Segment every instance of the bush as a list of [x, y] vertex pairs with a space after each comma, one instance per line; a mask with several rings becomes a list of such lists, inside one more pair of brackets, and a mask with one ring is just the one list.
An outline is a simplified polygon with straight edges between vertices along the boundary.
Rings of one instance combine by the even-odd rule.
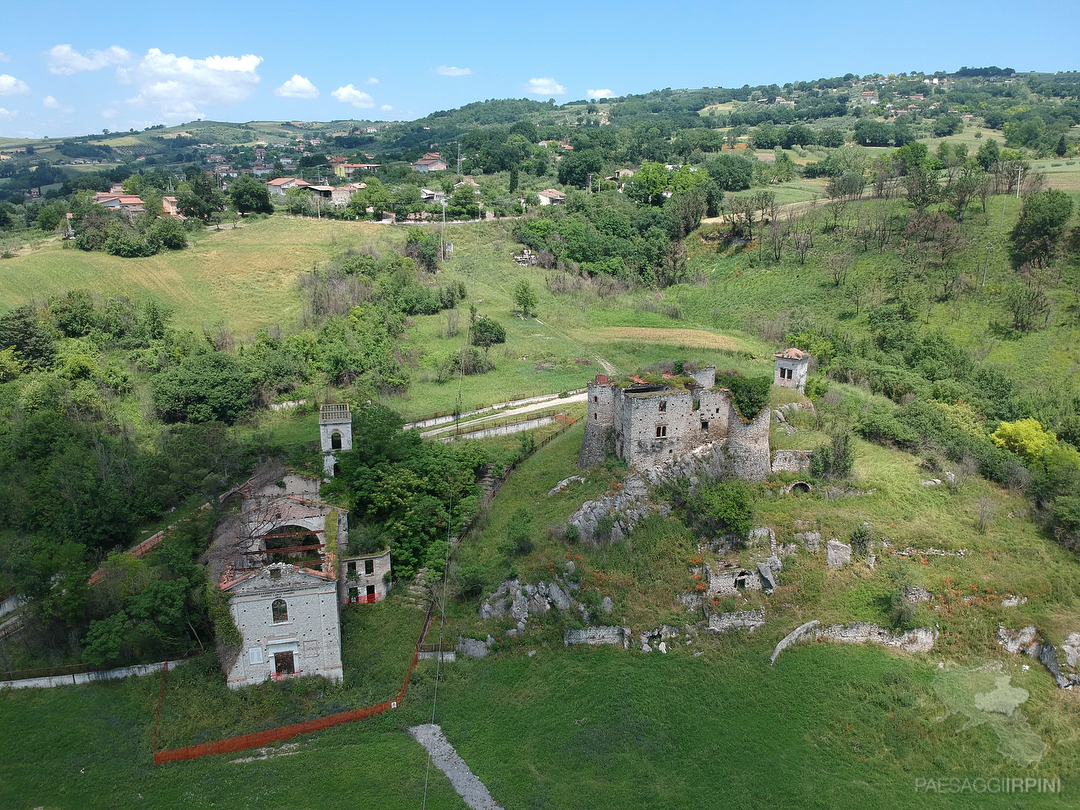
[[853, 530], [850, 541], [852, 549], [855, 553], [864, 555], [868, 552], [873, 539], [873, 535], [871, 529], [865, 523], [861, 523]]
[[735, 407], [743, 421], [748, 423], [754, 420], [768, 406], [772, 377], [764, 376], [748, 378], [740, 375], [732, 375], [721, 383], [731, 390]]
[[698, 529], [713, 534], [730, 534], [735, 536], [742, 544], [746, 543], [753, 525], [753, 514], [750, 491], [746, 482], [738, 479], [727, 481], [716, 481], [703, 484], [686, 502], [692, 521]]
[[920, 438], [916, 431], [898, 421], [890, 408], [881, 404], [875, 404], [861, 416], [855, 427], [855, 431], [865, 439], [879, 444], [890, 445], [907, 450], [913, 450], [917, 448]]
[[497, 343], [504, 343], [506, 339], [506, 335], [504, 327], [495, 321], [485, 317], [481, 317], [473, 324], [472, 331], [472, 341], [475, 346], [488, 347]]
[[851, 446], [849, 433], [833, 435], [831, 444], [822, 445], [813, 452], [810, 461], [809, 472], [814, 478], [825, 479], [833, 479], [844, 478], [851, 473], [854, 462], [854, 452]]
[[507, 526], [506, 546], [502, 550], [509, 556], [530, 554], [532, 548], [532, 529], [533, 517], [531, 512], [524, 507], [519, 507], [511, 516]]

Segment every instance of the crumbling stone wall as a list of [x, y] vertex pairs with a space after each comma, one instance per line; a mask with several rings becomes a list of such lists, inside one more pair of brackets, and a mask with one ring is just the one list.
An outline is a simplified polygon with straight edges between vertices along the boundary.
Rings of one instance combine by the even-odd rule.
[[772, 463], [772, 472], [805, 473], [809, 471], [810, 459], [813, 451], [803, 450], [777, 450]]

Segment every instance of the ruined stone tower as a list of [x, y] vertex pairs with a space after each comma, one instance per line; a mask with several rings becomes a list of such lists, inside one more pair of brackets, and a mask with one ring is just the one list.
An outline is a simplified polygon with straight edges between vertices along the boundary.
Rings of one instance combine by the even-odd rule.
[[324, 466], [324, 475], [331, 477], [335, 476], [338, 471], [337, 465], [338, 453], [352, 450], [352, 426], [350, 409], [348, 404], [321, 405], [319, 422], [321, 446]]

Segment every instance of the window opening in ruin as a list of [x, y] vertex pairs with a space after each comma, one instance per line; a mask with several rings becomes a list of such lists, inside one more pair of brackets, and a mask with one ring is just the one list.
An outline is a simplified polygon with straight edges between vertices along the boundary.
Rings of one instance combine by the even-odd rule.
[[700, 400], [695, 400], [692, 406], [692, 410], [695, 411], [699, 410], [701, 406]]
[[597, 404], [598, 402], [598, 396], [594, 396], [594, 404]]
[[359, 592], [357, 587], [349, 588], [347, 601], [350, 603], [354, 603], [358, 601], [358, 596]]
[[355, 577], [357, 568], [356, 567], [356, 561], [351, 561], [347, 563], [347, 572], [349, 577], [351, 578]]
[[281, 579], [281, 569], [270, 569], [270, 579], [276, 580]]
[[263, 664], [262, 648], [260, 647], [254, 647], [249, 649], [249, 664]]
[[747, 586], [747, 581], [745, 577], [736, 578], [734, 584], [737, 589], [745, 589]]
[[272, 615], [274, 624], [288, 622], [288, 611], [286, 602], [282, 599], [273, 600], [272, 607]]
[[368, 585], [366, 589], [366, 593], [369, 597], [375, 595], [376, 589], [374, 585]]
[[374, 561], [370, 559], [365, 560], [365, 575], [372, 575], [374, 572]]
[[666, 437], [667, 431], [667, 427], [664, 425], [656, 425], [655, 435], [657, 438], [661, 438]]
[[662, 412], [666, 412], [666, 409], [667, 403], [664, 399], [659, 402], [659, 412], [664, 413]]
[[341, 475], [341, 471], [339, 463], [335, 462], [333, 468], [333, 473], [335, 477], [339, 477]]
[[294, 654], [291, 650], [287, 652], [278, 652], [274, 653], [275, 665], [275, 672], [280, 675], [291, 674], [295, 673]]
[[342, 447], [342, 438], [340, 432], [335, 431], [331, 435], [331, 448], [335, 450], [340, 450]]
[[594, 413], [594, 419], [595, 421], [598, 417], [597, 413], [595, 411]]
[[706, 431], [708, 430], [709, 422], [702, 419], [701, 423], [701, 427], [702, 431]]

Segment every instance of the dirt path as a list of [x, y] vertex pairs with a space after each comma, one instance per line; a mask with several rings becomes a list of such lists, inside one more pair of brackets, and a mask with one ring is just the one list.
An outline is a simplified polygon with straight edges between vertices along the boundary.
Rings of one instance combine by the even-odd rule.
[[468, 766], [448, 741], [439, 726], [434, 724], [426, 724], [408, 728], [409, 734], [428, 750], [432, 762], [445, 773], [456, 791], [472, 810], [503, 810], [495, 801], [483, 783], [473, 774]]
[[[795, 202], [778, 206], [778, 215], [782, 218], [790, 217], [794, 213], [803, 211], [814, 205], [822, 205], [828, 201], [818, 197], [818, 199]], [[725, 216], [719, 216], [717, 217], [703, 218], [700, 224], [722, 224], [728, 221]]]

